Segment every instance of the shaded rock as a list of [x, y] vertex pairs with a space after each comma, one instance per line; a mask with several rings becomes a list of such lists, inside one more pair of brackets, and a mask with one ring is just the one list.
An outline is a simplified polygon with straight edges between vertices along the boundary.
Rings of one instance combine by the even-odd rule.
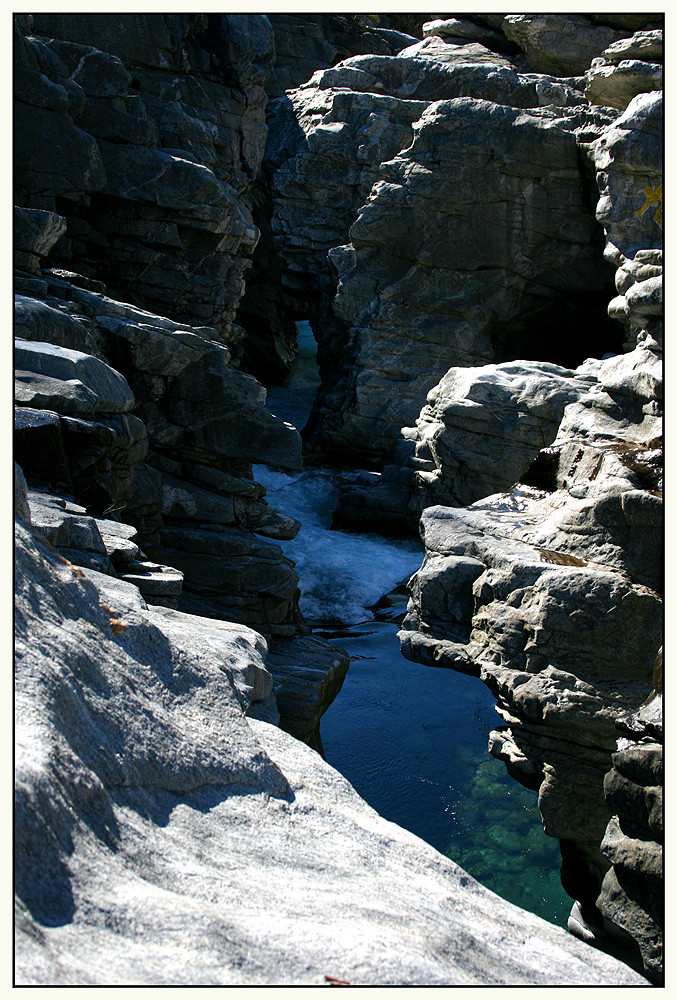
[[235, 523], [233, 498], [220, 495], [216, 492], [196, 487], [164, 474], [162, 478], [162, 514], [172, 518], [185, 519], [201, 522], [212, 522], [224, 524]]
[[[623, 734], [612, 757], [613, 769], [605, 776], [604, 789], [607, 802], [615, 814], [610, 820], [600, 849], [612, 866], [604, 879], [597, 905], [603, 914], [638, 943], [647, 976], [658, 984], [663, 984], [663, 935], [664, 913], [663, 852], [663, 811], [662, 678], [657, 678], [654, 694], [635, 716], [622, 717], [617, 725]], [[656, 659], [662, 661], [662, 649]], [[644, 714], [644, 724], [637, 719]]]
[[535, 71], [560, 76], [582, 75], [589, 67], [592, 59], [621, 37], [623, 31], [602, 25], [593, 26], [585, 15], [567, 14], [529, 14], [525, 15], [508, 15], [504, 18], [502, 26], [507, 37], [517, 43], [524, 52], [530, 65]]
[[14, 266], [39, 274], [41, 258], [47, 256], [54, 245], [66, 229], [65, 219], [55, 213], [33, 209], [14, 207]]
[[506, 41], [503, 33], [486, 26], [475, 23], [471, 20], [452, 17], [443, 19], [439, 18], [425, 23], [422, 29], [423, 37], [438, 36], [442, 38], [463, 39], [477, 42], [486, 47], [500, 52], [506, 48]]
[[308, 11], [294, 14], [276, 13], [268, 16], [275, 33], [275, 65], [266, 85], [266, 91], [272, 97], [281, 96], [284, 92], [297, 87], [308, 81], [315, 71], [329, 67], [353, 55], [373, 53], [394, 55], [417, 39], [399, 30], [382, 26], [369, 15], [359, 14], [344, 15], [332, 13], [316, 14]]
[[47, 377], [45, 381], [38, 382], [34, 391], [41, 392], [49, 398], [50, 392], [59, 401], [58, 382], [65, 382], [64, 393], [64, 405], [73, 408], [76, 412], [117, 414], [129, 412], [134, 406], [134, 397], [125, 379], [100, 359], [58, 345], [15, 339], [14, 359], [17, 369]]
[[349, 658], [345, 652], [332, 646], [315, 635], [296, 637], [292, 640], [279, 640], [272, 646], [266, 665], [273, 675], [275, 696], [280, 715], [280, 726], [297, 739], [301, 740], [323, 754], [320, 730], [321, 717], [339, 693], [349, 667]]
[[13, 506], [14, 518], [20, 521], [29, 527], [31, 526], [31, 513], [28, 498], [27, 484], [21, 467], [15, 462], [14, 465], [14, 483]]
[[[119, 297], [196, 325], [211, 324], [223, 342], [239, 337], [231, 325], [243, 287], [243, 275], [258, 235], [251, 216], [250, 185], [260, 166], [265, 143], [264, 82], [273, 62], [273, 31], [263, 15], [129, 15], [117, 26], [108, 14], [76, 15], [42, 14], [35, 19], [30, 33], [23, 22], [16, 24], [18, 127], [16, 137], [17, 195], [21, 205], [61, 212], [69, 230], [54, 248], [52, 258], [67, 269], [73, 259], [88, 277], [95, 274]], [[45, 141], [51, 150], [49, 161], [42, 154]]]
[[[350, 230], [351, 244], [329, 253], [338, 278], [338, 291], [332, 309], [348, 330], [344, 365], [319, 397], [308, 440], [348, 455], [358, 449], [374, 462], [388, 454], [402, 427], [414, 423], [422, 399], [452, 363], [469, 367], [514, 356], [577, 364], [592, 351], [590, 341], [571, 346], [567, 358], [546, 345], [558, 342], [556, 323], [563, 322], [568, 331], [582, 322], [571, 315], [571, 283], [577, 286], [576, 302], [586, 310], [585, 328], [592, 332], [593, 315], [601, 320], [596, 336], [606, 337], [607, 324], [602, 317], [609, 296], [597, 299], [605, 281], [591, 217], [582, 197], [576, 139], [568, 124], [551, 109], [521, 111], [467, 98], [430, 105], [416, 124], [413, 144], [382, 168], [382, 177]], [[490, 185], [498, 197], [486, 201], [487, 169], [495, 176]], [[541, 334], [546, 315], [554, 340], [545, 342]], [[566, 274], [567, 288], [557, 289]]]
[[24, 340], [46, 342], [100, 358], [100, 352], [94, 339], [82, 323], [64, 310], [39, 299], [21, 295], [15, 295], [14, 310], [14, 328], [15, 336]]
[[465, 64], [488, 63], [514, 69], [512, 62], [503, 56], [499, 55], [490, 48], [474, 40], [468, 41], [462, 36], [457, 38], [439, 37], [436, 31], [422, 40], [402, 50], [401, 56], [407, 58], [419, 58], [447, 64]]
[[72, 493], [73, 484], [62, 433], [62, 425], [58, 414], [50, 411], [21, 406], [14, 409], [14, 452], [16, 460], [30, 479], [51, 483], [54, 488], [63, 488]]
[[[251, 632], [211, 638], [208, 654], [172, 627], [165, 636], [161, 616], [111, 606], [94, 584], [87, 587], [19, 529], [17, 552], [17, 803], [16, 807], [17, 983], [94, 984], [118, 982], [233, 984], [322, 983], [327, 975], [360, 984], [430, 984], [506, 982], [641, 984], [641, 977], [534, 916], [500, 900], [420, 840], [377, 817], [339, 775], [310, 750], [265, 723], [245, 720], [229, 666], [213, 658], [216, 641], [240, 672], [263, 661]], [[179, 938], [187, 950], [185, 962], [173, 962]], [[336, 936], [337, 923], [354, 928], [355, 937]], [[142, 954], [137, 952], [139, 920], [145, 925]], [[252, 908], [266, 916], [252, 932]], [[412, 920], [421, 938], [412, 948]], [[148, 910], [148, 885], [152, 885], [153, 907]], [[289, 891], [292, 871], [299, 894]], [[403, 907], [409, 915], [403, 934]], [[266, 847], [253, 853], [252, 842]]]

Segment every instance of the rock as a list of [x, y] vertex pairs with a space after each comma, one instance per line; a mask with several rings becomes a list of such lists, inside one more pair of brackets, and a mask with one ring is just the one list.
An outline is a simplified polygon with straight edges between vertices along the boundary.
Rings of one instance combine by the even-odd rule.
[[442, 38], [465, 39], [479, 43], [485, 47], [501, 51], [505, 48], [506, 43], [504, 34], [485, 26], [479, 25], [470, 20], [452, 17], [444, 19], [437, 19], [424, 23], [422, 31], [424, 38], [431, 36], [438, 36]]
[[181, 571], [172, 566], [161, 565], [145, 560], [134, 559], [127, 562], [125, 566], [118, 571], [119, 578], [136, 586], [149, 604], [165, 605], [170, 608], [175, 608], [183, 586], [183, 575]]
[[[332, 977], [359, 984], [566, 983], [642, 984], [642, 978], [611, 958], [571, 938], [561, 930], [500, 900], [420, 840], [379, 818], [317, 754], [273, 727], [244, 718], [232, 673], [263, 666], [261, 648], [246, 630], [210, 637], [208, 654], [171, 620], [136, 609], [114, 607], [91, 581], [88, 586], [17, 528], [17, 802], [16, 806], [17, 982], [25, 984], [108, 984], [114, 967], [116, 982], [164, 984], [320, 984]], [[355, 939], [335, 935], [337, 922], [357, 927]], [[173, 959], [179, 939], [188, 950], [180, 964]], [[153, 905], [136, 890], [153, 885]], [[142, 952], [136, 950], [140, 920], [145, 927]], [[289, 891], [292, 871], [299, 894]], [[417, 927], [418, 943], [412, 947], [412, 926]], [[252, 931], [252, 912], [261, 915]], [[404, 933], [401, 913], [409, 913]]]
[[93, 414], [99, 401], [96, 395], [78, 380], [74, 379], [67, 380], [55, 379], [48, 376], [19, 370], [15, 370], [14, 379], [14, 395], [15, 403], [26, 406], [49, 409], [68, 415], [89, 415]]
[[20, 521], [29, 527], [31, 526], [31, 515], [30, 506], [28, 500], [27, 486], [23, 471], [19, 465], [15, 462], [14, 467], [14, 487], [13, 506], [15, 519]]
[[53, 488], [58, 489], [62, 488], [72, 493], [73, 483], [62, 432], [62, 424], [58, 414], [50, 411], [21, 406], [14, 409], [14, 445], [15, 457], [29, 478], [43, 482], [51, 483]]
[[521, 480], [540, 450], [553, 442], [566, 406], [587, 393], [595, 377], [588, 363], [575, 372], [543, 363], [514, 362], [482, 367], [452, 368], [431, 391], [414, 428], [405, 428], [394, 452], [401, 464], [386, 466], [376, 486], [343, 488], [340, 500], [340, 523], [358, 524], [372, 509], [376, 527], [383, 507], [403, 529], [417, 527], [421, 510], [436, 503], [464, 505], [512, 486]]
[[586, 73], [586, 96], [591, 103], [624, 110], [638, 94], [663, 90], [663, 71], [660, 65], [635, 59], [627, 59], [615, 64], [599, 58], [593, 60], [591, 67]]
[[[359, 55], [315, 74], [308, 84], [271, 103], [268, 110], [269, 132], [265, 168], [271, 179], [271, 191], [257, 189], [257, 224], [262, 231], [239, 317], [254, 337], [254, 348], [245, 348], [245, 363], [261, 377], [278, 379], [288, 374], [296, 336], [294, 318], [310, 316], [319, 340], [319, 363], [325, 382], [333, 381], [345, 360], [345, 332], [335, 331], [336, 320], [329, 307], [336, 290], [336, 279], [327, 266], [327, 251], [349, 242], [349, 228], [380, 174], [380, 165], [411, 144], [411, 127], [425, 107], [419, 103], [469, 96], [518, 107], [537, 107], [543, 104], [581, 105], [585, 99], [570, 81], [520, 74], [498, 63], [495, 53], [488, 62], [440, 62], [423, 58], [411, 58], [402, 51], [397, 56]], [[318, 288], [323, 292], [318, 306]], [[443, 46], [450, 53], [455, 46]]]
[[[595, 157], [600, 198], [597, 209], [597, 218], [604, 227], [608, 243], [628, 259], [634, 259], [638, 249], [662, 248], [662, 130], [663, 126], [662, 95], [658, 93], [635, 96], [625, 111], [602, 136], [596, 148]], [[612, 252], [608, 247], [607, 253], [612, 260]]]
[[54, 213], [15, 206], [14, 211], [14, 266], [39, 274], [40, 262], [41, 258], [47, 256], [54, 245], [66, 229], [66, 222], [64, 218]]
[[611, 44], [602, 54], [605, 59], [617, 65], [626, 60], [640, 60], [646, 62], [663, 63], [663, 32], [657, 28], [653, 30], [637, 31], [629, 38], [623, 38]]
[[229, 524], [234, 523], [234, 507], [232, 498], [182, 482], [165, 474], [162, 478], [162, 489], [163, 499], [162, 514], [168, 517], [183, 520]]
[[316, 70], [327, 68], [353, 55], [373, 53], [393, 55], [417, 40], [409, 34], [376, 25], [371, 16], [362, 14], [344, 15], [331, 13], [317, 14], [306, 12], [294, 14], [279, 13], [267, 15], [275, 34], [275, 64], [266, 85], [266, 92], [272, 97], [282, 96], [287, 91], [306, 83]]
[[[567, 356], [546, 346], [558, 342], [557, 324], [562, 321], [569, 333], [583, 322], [571, 314], [571, 288], [556, 290], [564, 275], [577, 286], [576, 300], [585, 311], [585, 329], [594, 315], [600, 317], [599, 337], [606, 337], [607, 323], [602, 317], [609, 299], [593, 289], [604, 285], [593, 223], [581, 196], [576, 138], [555, 109], [522, 111], [466, 98], [431, 105], [416, 124], [414, 143], [382, 168], [382, 180], [374, 186], [350, 231], [351, 245], [330, 252], [339, 282], [333, 310], [348, 331], [343, 363], [319, 395], [308, 442], [347, 456], [358, 451], [376, 464], [393, 447], [401, 428], [415, 422], [423, 398], [450, 365], [474, 366], [520, 356], [574, 366], [592, 353], [590, 341], [576, 345], [570, 340]], [[487, 169], [496, 173], [491, 189], [501, 192], [497, 200], [486, 200]], [[542, 339], [542, 323], [547, 315], [554, 341]], [[487, 162], [487, 141], [492, 151]]]
[[62, 309], [39, 299], [21, 295], [15, 295], [14, 312], [14, 325], [15, 337], [25, 340], [45, 342], [97, 357], [101, 356], [96, 342], [81, 322]]
[[459, 64], [463, 65], [481, 63], [487, 63], [513, 69], [513, 64], [508, 59], [496, 53], [489, 48], [477, 41], [468, 41], [463, 37], [451, 39], [440, 37], [435, 33], [414, 44], [407, 47], [400, 53], [402, 57], [428, 59], [446, 64]]
[[267, 665], [273, 676], [276, 700], [280, 715], [279, 725], [294, 737], [306, 743], [323, 754], [320, 730], [320, 718], [338, 695], [349, 667], [349, 657], [345, 652], [312, 635], [296, 637], [292, 640], [279, 640], [272, 646]]
[[[64, 316], [100, 346], [96, 350], [119, 370], [90, 357], [82, 380], [48, 380], [43, 376], [17, 375], [19, 401], [30, 404], [22, 424], [30, 424], [37, 405], [60, 411], [62, 418], [50, 424], [52, 439], [57, 432], [61, 450], [52, 446], [49, 455], [36, 442], [37, 426], [26, 426], [21, 433], [33, 435], [26, 471], [56, 488], [74, 490], [100, 516], [113, 509], [138, 528], [140, 545], [150, 559], [172, 564], [159, 550], [163, 516], [189, 533], [194, 526], [212, 525], [221, 531], [235, 525], [276, 538], [291, 538], [299, 531], [299, 521], [277, 514], [261, 499], [266, 491], [252, 480], [251, 461], [266, 461], [277, 466], [296, 468], [301, 466], [301, 440], [295, 429], [272, 415], [264, 406], [265, 391], [255, 379], [230, 367], [229, 350], [213, 339], [214, 331], [186, 326], [114, 300], [101, 292], [72, 285], [66, 277], [56, 275], [49, 283], [49, 304], [26, 298], [28, 316], [50, 320]], [[209, 566], [207, 591], [220, 605], [210, 613], [230, 615], [258, 627], [293, 635], [300, 617], [296, 608], [297, 575], [280, 565], [281, 553], [273, 548], [276, 580], [269, 585], [266, 579], [272, 551], [255, 548], [256, 555], [230, 579], [224, 580], [225, 596], [219, 592]], [[135, 391], [127, 390], [136, 414], [102, 418], [91, 411], [104, 404], [87, 390], [84, 381], [103, 394], [89, 371], [94, 364], [123, 385], [127, 375]], [[181, 555], [177, 573], [152, 570], [150, 578], [138, 581], [153, 600], [176, 603], [185, 558]], [[128, 575], [139, 548], [132, 542], [113, 546], [117, 571]], [[17, 353], [17, 363], [27, 366], [40, 351], [59, 358], [76, 356], [51, 345], [39, 348], [31, 343], [25, 348], [29, 361]], [[164, 473], [139, 466], [146, 457]], [[201, 585], [201, 567], [188, 583]], [[40, 419], [40, 434], [47, 433], [44, 417]]]
[[[42, 14], [36, 17], [30, 30], [17, 24], [17, 113], [16, 156], [20, 205], [53, 211], [57, 198], [69, 232], [52, 251], [53, 261], [68, 269], [71, 261], [85, 262], [86, 277], [96, 274], [118, 297], [195, 325], [211, 324], [223, 342], [228, 342], [247, 263], [258, 236], [251, 217], [250, 183], [260, 167], [265, 141], [265, 94], [262, 87], [273, 61], [273, 31], [264, 15], [130, 15], [120, 26], [106, 13], [83, 19], [75, 15]], [[51, 151], [49, 161], [42, 155], [46, 141]]]
[[16, 339], [14, 349], [15, 366], [19, 369], [47, 377], [45, 382], [37, 382], [35, 391], [53, 395], [56, 400], [60, 399], [58, 382], [65, 382], [64, 393], [64, 405], [76, 412], [117, 414], [129, 412], [134, 406], [134, 397], [125, 379], [117, 372], [98, 358], [52, 344], [27, 341]]
[[517, 43], [524, 52], [531, 67], [537, 72], [561, 76], [581, 75], [588, 69], [593, 58], [622, 36], [622, 31], [610, 27], [592, 25], [585, 15], [529, 14], [525, 15], [506, 15], [502, 27], [507, 37]]
[[33, 529], [38, 531], [56, 548], [82, 549], [97, 553], [106, 554], [106, 549], [96, 520], [91, 517], [69, 513], [61, 506], [60, 498], [53, 498], [49, 495], [29, 491], [28, 498]]
[[[604, 789], [607, 802], [613, 812], [600, 849], [612, 866], [603, 881], [597, 906], [604, 916], [618, 926], [638, 944], [647, 976], [659, 985], [663, 983], [663, 935], [664, 913], [663, 864], [663, 807], [662, 676], [655, 677], [655, 689], [652, 696], [635, 717], [630, 716], [619, 719], [618, 728], [621, 732], [616, 753], [612, 755], [613, 769], [605, 776]], [[657, 662], [662, 672], [662, 650], [658, 653]]]

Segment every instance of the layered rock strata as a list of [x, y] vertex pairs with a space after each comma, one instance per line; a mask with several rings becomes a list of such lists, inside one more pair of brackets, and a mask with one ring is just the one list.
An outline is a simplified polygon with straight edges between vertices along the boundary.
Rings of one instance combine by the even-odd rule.
[[[634, 939], [653, 978], [660, 978], [660, 849], [651, 842], [660, 836], [658, 811], [653, 828], [646, 829], [640, 789], [632, 800], [613, 791], [633, 769], [633, 748], [616, 749], [617, 727], [651, 695], [653, 660], [662, 641], [663, 537], [662, 500], [662, 240], [660, 156], [661, 95], [638, 95], [595, 147], [601, 198], [598, 213], [607, 235], [606, 257], [617, 265], [617, 297], [609, 306], [610, 315], [624, 322], [631, 351], [592, 364], [589, 390], [567, 405], [555, 437], [512, 490], [484, 498], [464, 509], [438, 506], [425, 510], [420, 523], [427, 557], [411, 583], [410, 611], [401, 634], [403, 653], [413, 659], [477, 674], [493, 690], [504, 726], [490, 735], [490, 752], [505, 762], [512, 776], [538, 791], [545, 832], [561, 839], [563, 885], [577, 901], [569, 928], [591, 940], [611, 930], [626, 949]], [[647, 786], [648, 803], [659, 780], [637, 766], [636, 781]], [[649, 840], [635, 858], [624, 838]], [[619, 778], [604, 778], [613, 761]], [[646, 188], [659, 193], [653, 204]]]
[[23, 986], [319, 985], [579, 984], [640, 985], [645, 981], [622, 965], [495, 896], [423, 842], [377, 816], [319, 756], [278, 729], [251, 717], [253, 708], [265, 706], [272, 684], [260, 636], [244, 627], [202, 620], [187, 628], [176, 611], [145, 608], [135, 588], [104, 590], [92, 570], [79, 574], [18, 523], [16, 531], [16, 689], [17, 695], [16, 982]]
[[[600, 354], [617, 344], [606, 314], [611, 274], [602, 260], [602, 246], [590, 196], [592, 163], [586, 163], [587, 146], [612, 119], [608, 111], [588, 105], [579, 80], [516, 72], [507, 57], [468, 39], [434, 35], [394, 56], [362, 55], [316, 73], [309, 83], [270, 103], [270, 135], [264, 166], [270, 181], [272, 246], [283, 292], [274, 321], [281, 330], [287, 317], [310, 318], [319, 343], [318, 357], [323, 384], [307, 435], [309, 445], [339, 455], [378, 463], [388, 454], [402, 426], [414, 423], [424, 397], [452, 363], [474, 365], [525, 356], [567, 365], [581, 363], [597, 339]], [[581, 330], [580, 342], [563, 336], [564, 328]]]
[[113, 296], [184, 323], [213, 326], [219, 340], [235, 345], [242, 335], [231, 324], [244, 287], [243, 277], [258, 236], [251, 217], [251, 184], [259, 168], [266, 137], [263, 84], [273, 62], [273, 32], [267, 18], [257, 15], [94, 15], [39, 14], [18, 16], [15, 26], [15, 195], [19, 205], [58, 212], [68, 223], [68, 234], [55, 246], [54, 261], [104, 281]]
[[663, 852], [663, 730], [662, 707], [662, 650], [654, 670], [655, 689], [651, 698], [637, 711], [618, 720], [617, 727], [621, 731], [617, 751], [612, 755], [613, 769], [605, 776], [604, 789], [607, 802], [613, 813], [600, 848], [612, 866], [604, 879], [597, 905], [602, 914], [638, 942], [645, 968], [650, 978], [659, 984], [663, 983], [663, 935], [664, 913]]
[[[295, 536], [300, 524], [271, 510], [252, 474], [253, 461], [293, 470], [301, 467], [300, 439], [294, 428], [268, 413], [263, 386], [234, 367], [243, 333], [232, 322], [257, 234], [251, 220], [251, 189], [266, 143], [263, 84], [273, 62], [273, 31], [265, 16], [131, 15], [120, 20], [106, 15], [19, 15], [15, 21], [16, 71], [16, 241], [15, 450], [44, 515], [40, 523], [84, 564], [139, 584], [150, 603], [179, 605], [183, 611], [244, 622], [272, 637], [290, 639], [307, 632], [297, 607], [298, 577], [276, 541]], [[121, 569], [95, 532], [85, 549], [66, 544], [75, 516], [128, 526], [142, 555]], [[327, 645], [303, 735], [314, 739], [318, 716], [341, 684], [346, 658]], [[299, 656], [280, 657], [280, 673], [294, 669]], [[38, 154], [37, 137], [53, 149], [49, 158]], [[64, 521], [55, 536], [49, 517]]]

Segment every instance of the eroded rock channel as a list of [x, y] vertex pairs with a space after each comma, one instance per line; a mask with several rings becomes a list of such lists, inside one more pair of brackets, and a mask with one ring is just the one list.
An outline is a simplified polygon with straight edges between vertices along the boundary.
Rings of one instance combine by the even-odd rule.
[[[662, 442], [662, 22], [653, 15], [42, 14], [14, 18], [16, 906], [17, 985], [636, 985], [662, 982], [662, 784], [663, 585]], [[473, 878], [473, 847], [456, 835], [463, 823], [521, 870], [526, 840], [560, 849], [567, 931], [517, 907]], [[393, 806], [392, 775], [437, 782], [435, 768], [463, 770], [442, 748], [463, 748], [475, 779], [446, 785], [459, 824], [447, 850], [427, 829], [439, 825], [429, 798], [411, 800], [412, 820]], [[528, 799], [535, 827], [515, 829], [496, 820], [490, 797], [508, 812]], [[299, 377], [299, 327], [317, 344], [317, 368]], [[341, 721], [362, 699], [372, 705], [351, 736]], [[369, 725], [382, 741], [369, 759]]]

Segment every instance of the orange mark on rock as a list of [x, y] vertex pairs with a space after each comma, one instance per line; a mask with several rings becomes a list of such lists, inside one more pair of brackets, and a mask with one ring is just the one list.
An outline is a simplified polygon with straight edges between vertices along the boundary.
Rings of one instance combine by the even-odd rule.
[[102, 610], [109, 614], [109, 624], [114, 635], [118, 635], [128, 629], [128, 627], [122, 620], [116, 617], [118, 613], [103, 601], [99, 600], [99, 605]]

